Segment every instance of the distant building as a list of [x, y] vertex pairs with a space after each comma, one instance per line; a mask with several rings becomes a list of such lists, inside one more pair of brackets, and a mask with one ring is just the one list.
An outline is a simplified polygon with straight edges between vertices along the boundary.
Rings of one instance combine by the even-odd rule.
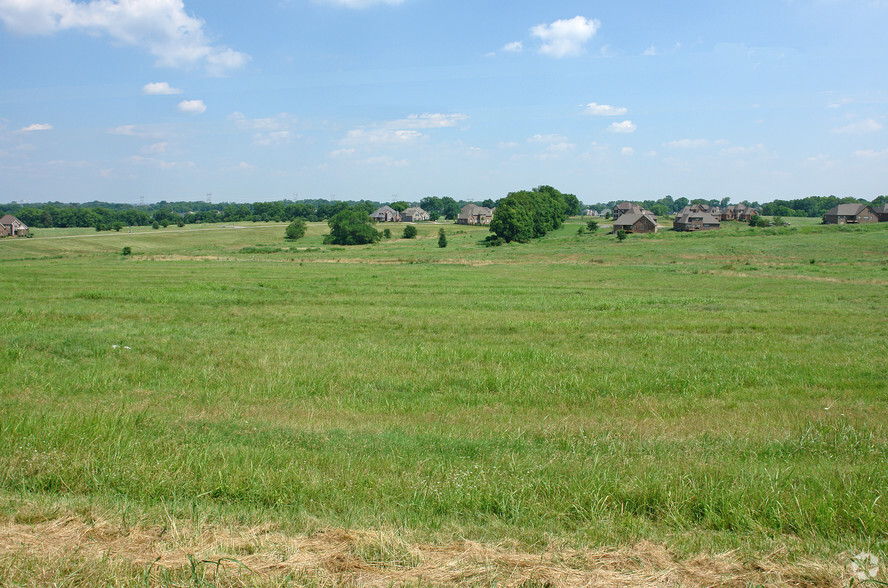
[[866, 205], [855, 203], [839, 204], [828, 211], [823, 218], [825, 224], [857, 224], [879, 222], [879, 218], [876, 211], [871, 207]]
[[404, 222], [415, 222], [428, 221], [430, 217], [429, 213], [419, 207], [410, 207], [401, 212], [401, 220]]
[[626, 201], [615, 205], [612, 214], [614, 219], [619, 219], [623, 215], [629, 213], [643, 214], [645, 211], [640, 205]]
[[879, 207], [876, 207], [874, 210], [878, 218], [879, 222], [888, 222], [888, 203]]
[[378, 222], [400, 222], [401, 218], [400, 214], [389, 206], [386, 205], [379, 208], [370, 215], [370, 217]]
[[753, 216], [760, 215], [762, 210], [741, 204], [735, 204], [722, 208], [718, 217], [721, 220], [735, 220], [743, 222], [747, 222]]
[[599, 216], [599, 212], [597, 210], [593, 209], [588, 209], [586, 210], [585, 211], [585, 216], [592, 217], [597, 217]]
[[461, 210], [456, 220], [456, 224], [473, 225], [485, 225], [490, 224], [495, 209], [493, 209], [473, 204], [466, 204]]
[[692, 231], [720, 229], [720, 220], [708, 212], [693, 210], [691, 206], [687, 206], [677, 214], [673, 223], [673, 229], [677, 231]]
[[0, 237], [7, 236], [29, 236], [29, 227], [13, 215], [7, 214], [0, 218]]
[[656, 233], [658, 226], [656, 217], [648, 213], [625, 213], [618, 218], [614, 223], [612, 232], [615, 233], [621, 229], [628, 233]]

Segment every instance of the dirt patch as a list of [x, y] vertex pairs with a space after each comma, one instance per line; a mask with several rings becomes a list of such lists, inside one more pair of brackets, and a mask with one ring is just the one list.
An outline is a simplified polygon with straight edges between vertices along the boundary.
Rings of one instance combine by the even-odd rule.
[[268, 527], [234, 529], [206, 526], [199, 530], [170, 520], [166, 525], [138, 528], [68, 515], [51, 520], [22, 518], [0, 523], [0, 561], [16, 560], [24, 556], [51, 563], [73, 555], [87, 562], [122, 563], [142, 569], [147, 577], [157, 576], [164, 570], [194, 568], [197, 561], [208, 575], [249, 576], [251, 584], [273, 583], [285, 577], [310, 577], [313, 584], [335, 586], [443, 585], [448, 586], [664, 586], [843, 586], [847, 581], [838, 562], [781, 563], [780, 553], [753, 562], [741, 561], [732, 553], [679, 560], [664, 546], [643, 541], [622, 549], [576, 550], [551, 548], [535, 553], [467, 541], [447, 545], [407, 544], [394, 533], [330, 529], [307, 536], [287, 536]]

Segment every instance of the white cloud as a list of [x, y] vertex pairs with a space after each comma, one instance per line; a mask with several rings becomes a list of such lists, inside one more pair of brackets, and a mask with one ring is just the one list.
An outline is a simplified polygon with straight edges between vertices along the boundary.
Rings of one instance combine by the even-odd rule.
[[888, 149], [880, 151], [870, 150], [859, 150], [854, 152], [853, 155], [857, 157], [869, 159], [874, 159], [879, 158], [888, 157]]
[[658, 51], [656, 47], [652, 45], [642, 53], [645, 56], [656, 56], [658, 55]]
[[254, 171], [257, 167], [244, 161], [241, 161], [236, 165], [231, 168], [234, 171]]
[[138, 156], [133, 156], [128, 159], [131, 163], [142, 165], [146, 165], [164, 170], [187, 168], [191, 168], [196, 165], [191, 161], [173, 162], [161, 160], [153, 158]]
[[183, 90], [170, 87], [167, 82], [157, 82], [155, 83], [149, 83], [142, 87], [143, 94], [150, 95], [170, 95], [181, 94]]
[[514, 142], [510, 142], [500, 141], [502, 142], [498, 143], [498, 147], [503, 148], [515, 148], [520, 146], [520, 143]]
[[466, 114], [451, 114], [425, 113], [420, 115], [410, 115], [405, 119], [392, 121], [385, 123], [386, 128], [401, 129], [424, 129], [452, 127], [469, 118]]
[[177, 106], [178, 110], [184, 114], [195, 115], [204, 113], [207, 108], [202, 100], [182, 100]]
[[382, 155], [384, 156], [376, 156], [368, 158], [360, 162], [361, 164], [387, 167], [404, 167], [408, 165], [407, 159], [395, 159], [389, 156]]
[[146, 154], [161, 154], [166, 152], [168, 146], [168, 142], [160, 142], [147, 146], [143, 147], [140, 151]]
[[501, 50], [508, 52], [518, 53], [523, 51], [523, 43], [520, 41], [517, 41], [506, 44]]
[[210, 73], [217, 75], [231, 69], [243, 66], [249, 59], [248, 55], [227, 48], [210, 44], [203, 30], [204, 22], [186, 13], [183, 0], [92, 0], [88, 1], [64, 0], [0, 0], [0, 17], [9, 29], [21, 34], [50, 34], [65, 30], [81, 30], [91, 34], [104, 34], [120, 43], [143, 48], [156, 57], [158, 66], [179, 67], [203, 64]]
[[529, 142], [536, 143], [547, 143], [551, 144], [558, 143], [562, 143], [567, 141], [567, 137], [561, 135], [553, 134], [548, 134], [544, 135], [540, 134], [537, 134], [528, 139]]
[[620, 116], [627, 113], [627, 108], [623, 107], [618, 107], [591, 102], [587, 105], [585, 113], [597, 116]]
[[160, 129], [153, 125], [123, 125], [107, 130], [108, 134], [117, 135], [139, 137], [139, 138], [156, 139], [163, 138], [165, 135]]
[[370, 129], [355, 129], [348, 132], [343, 142], [346, 144], [405, 144], [413, 141], [423, 136], [420, 132], [413, 130]]
[[353, 155], [355, 152], [355, 148], [346, 148], [342, 149], [336, 150], [330, 152], [329, 156], [334, 158], [339, 157], [345, 157]]
[[637, 126], [629, 120], [627, 120], [617, 123], [613, 123], [608, 127], [608, 131], [618, 133], [630, 133], [634, 132], [637, 128]]
[[675, 140], [665, 143], [664, 146], [675, 148], [700, 148], [709, 146], [710, 142], [705, 139], [684, 139], [682, 140]]
[[624, 147], [620, 150], [623, 155], [627, 155], [629, 156], [634, 155], [634, 149], [631, 147]]
[[840, 128], [833, 129], [833, 132], [843, 134], [861, 134], [879, 131], [884, 128], [882, 124], [873, 119], [867, 119], [855, 122]]
[[35, 123], [21, 129], [20, 128], [20, 132], [27, 132], [38, 131], [53, 130], [53, 125], [46, 123]]
[[557, 58], [578, 55], [582, 50], [585, 43], [592, 38], [600, 27], [600, 22], [596, 19], [587, 19], [581, 16], [577, 16], [572, 19], [566, 20], [558, 20], [550, 24], [542, 24], [532, 27], [531, 34], [540, 39], [543, 43], [539, 50], [541, 54]]
[[274, 146], [288, 144], [293, 136], [293, 133], [289, 131], [274, 131], [266, 133], [255, 133], [252, 138], [254, 145], [261, 146]]

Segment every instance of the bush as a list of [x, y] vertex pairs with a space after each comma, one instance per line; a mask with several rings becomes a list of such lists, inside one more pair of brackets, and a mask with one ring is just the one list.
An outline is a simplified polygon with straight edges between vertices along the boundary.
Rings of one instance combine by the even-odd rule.
[[130, 246], [124, 246], [121, 252], [123, 256], [127, 256], [132, 254], [132, 250]]
[[590, 220], [588, 221], [587, 222], [587, 228], [590, 233], [593, 233], [597, 231], [599, 227], [598, 222], [594, 220]]
[[354, 245], [374, 243], [380, 240], [381, 234], [374, 227], [368, 213], [363, 209], [346, 209], [339, 212], [327, 221], [330, 228], [330, 234], [325, 236], [324, 243], [342, 245]]
[[447, 245], [447, 241], [446, 234], [444, 228], [440, 228], [439, 231], [438, 244], [439, 248], [445, 248]]
[[389, 228], [385, 228], [383, 231], [383, 237], [387, 239], [391, 238], [391, 231]]
[[112, 227], [114, 231], [118, 232], [124, 228], [124, 224], [123, 223], [118, 221], [118, 222], [113, 223]]
[[285, 239], [296, 240], [301, 238], [305, 235], [307, 226], [304, 220], [300, 218], [295, 220], [286, 227], [285, 232]]
[[151, 226], [152, 229], [159, 229], [160, 227], [159, 223], [156, 221], [154, 221]]
[[407, 225], [404, 229], [403, 234], [403, 238], [407, 239], [411, 239], [417, 237], [417, 230], [415, 226], [411, 225]]
[[627, 233], [624, 229], [619, 229], [616, 234], [618, 241], [622, 242], [623, 241], [627, 238]]

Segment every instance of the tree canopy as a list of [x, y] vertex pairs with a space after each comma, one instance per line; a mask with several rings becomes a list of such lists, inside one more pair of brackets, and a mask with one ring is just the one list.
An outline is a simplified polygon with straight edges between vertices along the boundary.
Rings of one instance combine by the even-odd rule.
[[380, 240], [380, 233], [375, 229], [367, 211], [360, 208], [342, 210], [329, 220], [330, 234], [324, 237], [324, 243], [343, 245], [356, 245], [374, 243]]
[[[550, 186], [541, 186], [531, 191], [512, 192], [499, 201], [489, 229], [498, 237], [506, 241], [526, 242], [533, 238], [542, 237], [549, 231], [559, 228], [567, 218], [568, 200], [573, 207], [572, 199], [576, 199], [573, 195], [565, 195]], [[577, 199], [576, 207], [580, 204]]]

